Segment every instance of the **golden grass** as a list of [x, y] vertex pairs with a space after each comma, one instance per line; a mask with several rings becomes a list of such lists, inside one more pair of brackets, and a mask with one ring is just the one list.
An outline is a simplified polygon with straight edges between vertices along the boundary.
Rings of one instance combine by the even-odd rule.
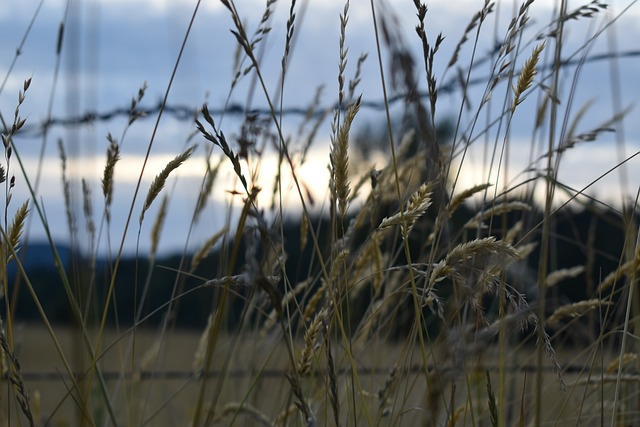
[[[603, 256], [619, 261], [615, 270], [603, 272], [596, 290], [585, 285], [580, 301], [564, 301], [557, 284], [585, 276], [584, 283], [593, 283], [594, 258], [578, 266], [554, 268], [557, 245], [554, 227], [563, 208], [552, 209], [561, 155], [612, 130], [626, 116], [626, 109], [586, 133], [577, 129], [588, 108], [561, 120], [560, 106], [573, 101], [575, 85], [563, 92], [559, 78], [565, 26], [598, 16], [607, 6], [598, 0], [568, 12], [565, 8], [541, 28], [529, 18], [533, 0], [524, 0], [505, 29], [495, 20], [495, 33], [505, 32], [502, 41], [486, 59], [479, 58], [481, 34], [500, 5], [489, 0], [470, 18], [440, 78], [438, 60], [446, 38], [441, 34], [431, 37], [427, 4], [415, 0], [415, 28], [422, 64], [418, 67], [391, 7], [371, 0], [371, 15], [387, 123], [388, 164], [374, 166], [352, 152], [358, 148], [356, 121], [370, 94], [357, 95], [362, 78], [370, 73], [364, 52], [349, 69], [349, 0], [337, 18], [338, 46], [337, 104], [323, 109], [318, 88], [302, 123], [292, 127], [283, 112], [295, 41], [301, 31], [298, 2], [291, 0], [284, 26], [275, 25], [277, 2], [268, 0], [259, 21], [250, 27], [233, 0], [222, 0], [238, 47], [227, 99], [232, 99], [244, 78], [254, 78], [257, 95], [269, 108], [264, 118], [248, 112], [239, 133], [221, 129], [224, 116], [214, 117], [206, 104], [198, 111], [193, 134], [198, 140], [168, 163], [152, 182], [140, 210], [139, 229], [156, 198], [163, 196], [152, 229], [147, 278], [138, 277], [145, 255], [137, 253], [134, 276], [123, 278], [118, 268], [126, 235], [111, 236], [112, 204], [126, 132], [143, 116], [141, 103], [148, 87], [144, 84], [132, 99], [127, 123], [119, 140], [110, 134], [102, 178], [103, 222], [95, 223], [90, 181], [82, 179], [82, 199], [90, 256], [76, 258], [70, 272], [65, 271], [50, 232], [49, 239], [77, 332], [63, 347], [59, 341], [67, 332], [51, 324], [19, 255], [29, 214], [35, 212], [48, 233], [50, 224], [24, 170], [23, 177], [33, 196], [18, 207], [9, 226], [8, 221], [14, 179], [12, 155], [21, 163], [16, 142], [26, 121], [19, 114], [31, 81], [24, 82], [13, 117], [2, 134], [6, 160], [0, 167], [6, 202], [1, 245], [6, 327], [0, 330], [6, 386], [0, 398], [8, 403], [0, 411], [0, 423], [43, 425], [60, 414], [80, 425], [265, 425], [276, 426], [353, 425], [534, 425], [588, 422], [610, 416], [620, 424], [633, 424], [637, 404], [637, 343], [626, 343], [638, 324], [639, 307], [632, 296], [640, 265], [635, 204], [621, 215], [627, 245]], [[226, 224], [207, 233], [198, 249], [182, 254], [168, 299], [152, 307], [162, 231], [177, 186], [167, 185], [180, 167], [202, 150], [206, 167], [187, 223], [190, 235], [207, 215], [223, 216], [208, 203], [222, 169], [230, 164], [241, 191], [225, 189], [235, 204], [225, 207]], [[8, 277], [8, 263], [15, 263], [65, 370], [49, 388], [31, 394], [20, 361], [33, 368], [43, 349], [17, 350], [20, 339]], [[510, 183], [487, 177], [461, 191], [456, 188], [471, 144], [483, 144], [501, 178], [514, 144], [514, 115], [537, 97], [531, 133], [549, 127], [548, 149], [540, 156], [536, 136], [530, 144], [531, 164]], [[331, 127], [326, 160], [330, 176], [326, 200], [317, 200], [298, 174], [327, 118]], [[441, 82], [455, 66], [459, 81], [459, 114], [454, 119], [451, 141], [439, 140]], [[68, 229], [76, 251], [81, 246], [64, 142], [58, 143]], [[176, 317], [185, 310], [182, 299], [195, 296], [209, 312], [200, 334], [176, 330]], [[121, 242], [105, 274], [106, 295], [94, 292], [99, 280], [96, 262], [99, 241], [110, 245], [113, 237]], [[262, 50], [268, 37], [277, 32], [283, 39], [278, 80], [272, 83]], [[402, 94], [406, 127], [394, 129], [388, 87]], [[266, 151], [279, 155], [275, 183], [260, 180]], [[572, 247], [591, 256], [599, 250], [593, 236], [576, 236]], [[480, 100], [470, 89], [481, 59], [488, 61]], [[288, 173], [303, 213], [289, 211], [284, 180]], [[134, 322], [126, 325], [117, 306], [130, 297], [134, 300]], [[538, 185], [546, 186], [544, 213], [533, 199]], [[288, 232], [288, 217], [300, 218], [298, 242]], [[261, 188], [273, 188], [271, 208], [260, 205]], [[149, 333], [151, 318], [163, 316], [158, 333]], [[544, 58], [546, 43], [555, 44], [555, 58]], [[300, 266], [289, 261], [296, 251], [306, 257]], [[574, 368], [563, 373], [563, 362], [575, 356]], [[136, 205], [137, 189], [126, 218], [127, 226]], [[392, 60], [390, 80], [383, 60], [388, 56]], [[420, 96], [420, 85], [426, 85], [428, 104]], [[161, 114], [147, 148], [148, 160]], [[318, 220], [311, 215], [311, 204], [321, 210]], [[514, 66], [532, 48], [519, 71]], [[113, 331], [105, 330], [108, 319], [118, 327]], [[116, 289], [117, 278], [131, 285]], [[501, 185], [501, 194], [486, 191]]]
[[141, 226], [144, 219], [144, 215], [158, 195], [164, 186], [171, 172], [175, 170], [187, 160], [193, 152], [195, 147], [192, 146], [169, 162], [165, 167], [153, 180], [147, 194], [140, 216], [139, 222]]

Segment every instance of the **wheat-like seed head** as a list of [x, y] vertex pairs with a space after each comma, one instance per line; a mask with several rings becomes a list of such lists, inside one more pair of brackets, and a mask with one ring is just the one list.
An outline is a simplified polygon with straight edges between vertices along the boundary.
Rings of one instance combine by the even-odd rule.
[[525, 211], [531, 211], [531, 205], [518, 201], [510, 201], [512, 202], [498, 203], [490, 209], [480, 212], [471, 219], [465, 223], [464, 228], [473, 229], [482, 226], [484, 221], [494, 216], [518, 210]]
[[30, 403], [30, 395], [23, 379], [21, 365], [16, 355], [12, 349], [3, 330], [0, 327], [0, 346], [11, 363], [11, 368], [9, 371], [9, 380], [13, 387], [15, 393], [15, 397], [22, 412], [26, 417], [30, 426], [35, 426], [33, 414]]
[[[295, 300], [295, 298], [308, 288], [313, 281], [309, 278], [300, 282], [292, 289], [286, 292], [282, 299], [281, 306], [287, 306], [290, 302]], [[267, 315], [261, 329], [260, 336], [266, 336], [268, 332], [272, 330], [278, 320], [278, 308], [273, 308]]]
[[524, 224], [523, 220], [519, 220], [508, 230], [503, 240], [509, 244], [513, 244], [518, 235], [520, 234], [523, 228]]
[[392, 388], [394, 387], [398, 379], [400, 370], [398, 365], [396, 362], [389, 371], [389, 373], [385, 379], [385, 382], [382, 388], [377, 392], [377, 396], [380, 402], [379, 408], [383, 413], [387, 409]]
[[176, 169], [190, 157], [196, 146], [192, 146], [169, 162], [161, 172], [161, 173], [156, 176], [151, 185], [147, 194], [139, 220], [139, 224], [141, 225], [143, 221], [145, 213], [149, 208], [164, 186], [171, 172]]
[[107, 138], [110, 144], [107, 150], [107, 158], [103, 174], [103, 178], [101, 180], [104, 198], [105, 198], [105, 207], [107, 220], [110, 220], [109, 209], [112, 201], [113, 185], [113, 177], [116, 163], [120, 160], [119, 147], [116, 140], [108, 133]]
[[195, 271], [195, 270], [206, 256], [208, 255], [211, 250], [220, 239], [229, 231], [227, 226], [223, 228], [212, 236], [204, 242], [198, 251], [197, 250], [192, 259], [191, 266], [191, 271]]
[[73, 209], [72, 208], [71, 185], [67, 175], [67, 157], [63, 139], [58, 139], [59, 156], [61, 161], [61, 176], [63, 187], [63, 193], [65, 205], [65, 210], [67, 221], [67, 225], [72, 236], [75, 236], [77, 231], [76, 226], [76, 217]]
[[620, 279], [625, 276], [630, 276], [640, 270], [640, 248], [636, 253], [634, 259], [626, 262], [614, 271], [608, 274], [603, 281], [599, 284], [597, 288], [597, 292], [600, 293], [604, 291], [615, 284]]
[[202, 333], [200, 337], [196, 351], [194, 355], [194, 359], [192, 364], [193, 370], [197, 372], [204, 367], [204, 361], [206, 356], [206, 352], [210, 335], [210, 330], [213, 324], [213, 320], [215, 317], [215, 311], [208, 316], [207, 324]]
[[317, 313], [315, 317], [304, 334], [304, 346], [297, 368], [300, 376], [307, 376], [311, 371], [311, 367], [313, 355], [318, 351], [319, 344], [318, 343], [318, 337], [323, 328], [323, 319], [325, 315], [325, 310], [322, 310]]
[[157, 252], [163, 226], [165, 222], [168, 204], [169, 199], [166, 194], [163, 197], [163, 198], [157, 214], [152, 228], [151, 237], [151, 241], [150, 256], [153, 258]]
[[458, 245], [451, 250], [448, 255], [433, 268], [429, 281], [429, 289], [433, 288], [433, 286], [447, 277], [458, 274], [459, 270], [465, 269], [476, 257], [486, 255], [501, 255], [516, 259], [520, 257], [518, 251], [511, 245], [503, 241], [497, 240], [492, 236], [487, 238], [477, 239], [464, 243]]
[[349, 135], [352, 123], [359, 110], [361, 102], [360, 96], [354, 104], [350, 105], [345, 115], [344, 120], [337, 133], [337, 137], [332, 137], [332, 143], [330, 157], [332, 186], [337, 202], [339, 212], [342, 217], [346, 216], [350, 191], [349, 172]]
[[613, 373], [618, 371], [621, 363], [622, 363], [623, 368], [631, 364], [636, 363], [640, 359], [640, 355], [637, 353], [624, 353], [622, 356], [622, 361], [620, 357], [616, 357], [607, 365], [606, 370], [607, 373]]
[[323, 278], [321, 280], [321, 284], [315, 292], [308, 301], [306, 305], [303, 313], [303, 317], [306, 323], [311, 321], [311, 317], [320, 303], [324, 297], [326, 293], [327, 288], [326, 283]]
[[487, 183], [477, 185], [468, 189], [463, 191], [452, 198], [447, 209], [447, 213], [449, 217], [467, 200], [474, 195], [486, 189], [493, 184]]
[[424, 183], [418, 189], [410, 198], [404, 210], [382, 220], [379, 229], [384, 229], [395, 225], [399, 225], [404, 229], [406, 224], [406, 231], [403, 235], [408, 236], [417, 220], [424, 215], [432, 202], [431, 197], [433, 185]]
[[[24, 227], [24, 223], [29, 211], [28, 207], [29, 199], [23, 203], [14, 216], [9, 232], [9, 236], [8, 236], [10, 247], [17, 251], [19, 245], [19, 241], [23, 231]], [[9, 260], [14, 256], [9, 252]]]
[[529, 89], [537, 72], [536, 67], [541, 53], [545, 46], [544, 42], [534, 47], [532, 54], [525, 63], [522, 69], [516, 85], [514, 88], [514, 99], [511, 108], [512, 114], [518, 105], [522, 102], [521, 95], [528, 89]]
[[96, 229], [93, 217], [93, 209], [90, 186], [86, 180], [83, 177], [81, 183], [82, 185], [83, 209], [85, 220], [85, 225], [87, 232], [90, 244], [91, 251], [93, 247], [95, 240]]
[[363, 248], [359, 251], [355, 260], [353, 269], [352, 280], [357, 283], [365, 283], [370, 280], [372, 284], [374, 295], [378, 295], [384, 279], [383, 255], [380, 246], [384, 238], [384, 233], [373, 233]]
[[303, 213], [301, 216], [300, 225], [300, 249], [301, 253], [305, 249], [308, 239], [309, 228], [310, 228], [309, 224], [309, 220], [306, 214]]
[[579, 317], [590, 311], [599, 307], [609, 305], [609, 302], [598, 299], [590, 299], [571, 304], [564, 305], [555, 310], [553, 314], [547, 318], [547, 325], [556, 325], [559, 321], [568, 317], [573, 318]]
[[208, 160], [206, 164], [206, 170], [207, 170], [204, 184], [198, 196], [198, 200], [194, 215], [194, 221], [197, 221], [201, 213], [205, 208], [213, 187], [215, 180], [216, 179], [224, 158], [220, 158], [219, 162], [212, 168]]
[[581, 265], [582, 266], [576, 266], [571, 268], [561, 269], [553, 272], [548, 275], [545, 281], [547, 288], [553, 287], [563, 280], [576, 277], [581, 274], [585, 271], [585, 267]]

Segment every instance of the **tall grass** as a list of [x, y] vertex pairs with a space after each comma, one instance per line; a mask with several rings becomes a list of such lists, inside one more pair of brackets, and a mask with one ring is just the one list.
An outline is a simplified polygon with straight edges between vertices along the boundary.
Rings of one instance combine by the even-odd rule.
[[[51, 422], [79, 425], [452, 425], [635, 424], [638, 407], [636, 329], [640, 307], [633, 292], [640, 260], [637, 242], [637, 197], [620, 212], [609, 206], [626, 243], [604, 255], [618, 261], [617, 269], [597, 274], [595, 232], [575, 238], [574, 246], [585, 252], [584, 265], [557, 268], [557, 218], [571, 209], [590, 209], [596, 218], [603, 201], [582, 196], [601, 177], [575, 190], [559, 180], [563, 155], [601, 137], [625, 119], [626, 111], [617, 111], [583, 134], [577, 131], [584, 109], [572, 115], [577, 80], [565, 82], [566, 59], [588, 51], [604, 30], [570, 53], [566, 39], [570, 27], [596, 21], [616, 25], [604, 2], [596, 0], [572, 10], [563, 0], [547, 24], [530, 20], [534, 0], [520, 3], [504, 28], [496, 13], [507, 14], [505, 5], [486, 0], [460, 34], [445, 35], [457, 41], [450, 58], [442, 57], [443, 34], [432, 34], [427, 4], [414, 0], [416, 22], [399, 22], [388, 3], [370, 1], [371, 35], [377, 50], [360, 56], [350, 68], [348, 0], [336, 20], [337, 105], [325, 112], [316, 96], [296, 134], [283, 113], [296, 37], [307, 28], [298, 22], [299, 3], [288, 2], [286, 25], [274, 20], [276, 1], [268, 0], [259, 23], [246, 24], [241, 3], [221, 0], [238, 49], [227, 100], [245, 79], [255, 79], [255, 97], [269, 107], [265, 118], [248, 112], [239, 131], [226, 129], [205, 103], [200, 109], [181, 152], [160, 171], [146, 171], [160, 123], [200, 2], [195, 6], [162, 103], [127, 212], [112, 208], [127, 131], [139, 122], [147, 84], [132, 98], [129, 118], [118, 139], [109, 134], [101, 182], [102, 206], [92, 204], [90, 181], [82, 181], [83, 219], [75, 212], [64, 141], [58, 143], [69, 240], [76, 251], [71, 265], [64, 265], [51, 231], [46, 209], [21, 157], [22, 106], [32, 82], [25, 80], [11, 122], [3, 122], [4, 161], [0, 178], [6, 189], [0, 249], [4, 307], [0, 335], [3, 380], [0, 420], [4, 425], [47, 425]], [[18, 324], [21, 314], [14, 306], [18, 286], [27, 290], [50, 340], [56, 361], [58, 393], [36, 392], [24, 376]], [[46, 233], [75, 333], [67, 346], [64, 327], [50, 322], [46, 304], [25, 267], [24, 224], [29, 219], [40, 222]], [[188, 217], [189, 231], [176, 271], [163, 267], [157, 256], [161, 237], [181, 170], [202, 158], [207, 166]], [[368, 93], [359, 93], [364, 72], [377, 74], [385, 113], [384, 152], [388, 163], [375, 167], [357, 156], [357, 128]], [[235, 181], [225, 226], [211, 231], [197, 251], [188, 250], [192, 232], [201, 222], [222, 167], [233, 171]], [[300, 176], [311, 146], [328, 121], [326, 161], [330, 177], [324, 201]], [[183, 332], [176, 325], [185, 299], [195, 295], [204, 303], [207, 321], [189, 346], [175, 344]], [[452, 73], [458, 74], [457, 111], [448, 141], [441, 134], [440, 84]], [[137, 245], [145, 228], [151, 228], [151, 252], [136, 251], [134, 276], [122, 278], [123, 249], [131, 221], [138, 218]], [[280, 77], [270, 82], [262, 49], [268, 35], [282, 33]], [[462, 185], [473, 151], [484, 143], [485, 176], [467, 189]], [[584, 276], [586, 298], [573, 302], [557, 290], [563, 281]], [[171, 296], [159, 303], [154, 300], [154, 286], [160, 274], [172, 276]], [[514, 176], [509, 164], [510, 151], [530, 151], [529, 166]], [[402, 129], [392, 125], [392, 92], [404, 94]], [[530, 111], [538, 112], [525, 120], [533, 136], [528, 147], [511, 138]], [[259, 179], [268, 154], [277, 153], [276, 182]], [[14, 186], [25, 186], [32, 196], [16, 210], [12, 198]], [[502, 41], [484, 58], [482, 42], [491, 29]], [[200, 277], [198, 267], [211, 262], [218, 266], [216, 276]], [[110, 226], [115, 216], [123, 216], [127, 225], [119, 236]], [[127, 295], [133, 302], [128, 322], [118, 305]], [[157, 173], [142, 201], [144, 173]], [[299, 241], [289, 234], [291, 218], [298, 218]], [[102, 245], [107, 246], [108, 266], [97, 263]], [[414, 39], [404, 41], [405, 25], [415, 27]], [[18, 281], [9, 283], [9, 267], [16, 265]], [[272, 206], [264, 206], [260, 195], [271, 191]], [[480, 77], [483, 88], [478, 99], [472, 85]], [[610, 166], [609, 175], [638, 153]], [[85, 225], [88, 242], [81, 242], [80, 221]], [[293, 197], [301, 208], [290, 208], [285, 199]], [[57, 54], [64, 48], [61, 24]], [[41, 409], [41, 398], [54, 403]]]

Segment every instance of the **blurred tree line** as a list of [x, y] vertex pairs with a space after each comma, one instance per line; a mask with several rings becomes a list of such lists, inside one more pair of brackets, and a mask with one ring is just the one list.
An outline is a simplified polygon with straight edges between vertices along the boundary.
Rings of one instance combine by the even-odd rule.
[[[191, 257], [178, 254], [155, 260], [153, 266], [147, 258], [121, 258], [115, 281], [115, 292], [110, 308], [109, 323], [128, 327], [133, 324], [137, 307], [143, 302], [144, 325], [156, 325], [165, 320], [186, 328], [202, 328], [216, 303], [221, 285], [204, 285], [209, 280], [222, 278], [226, 273], [229, 243], [225, 249], [215, 249], [191, 274], [186, 274]], [[552, 235], [549, 272], [583, 265], [584, 272], [575, 277], [563, 280], [545, 296], [549, 311], [567, 303], [596, 297], [596, 287], [605, 276], [618, 267], [625, 241], [625, 214], [595, 202], [584, 204], [571, 204], [559, 211], [552, 219]], [[72, 322], [69, 304], [49, 246], [32, 244], [25, 248], [25, 270], [51, 322]], [[113, 263], [101, 258], [94, 263], [66, 247], [57, 247], [88, 318], [88, 325], [99, 320], [111, 278]], [[286, 216], [283, 220], [283, 250], [286, 254], [286, 273], [291, 284], [318, 276], [318, 265], [311, 243], [301, 249], [301, 225], [299, 221]], [[536, 286], [540, 244], [525, 260], [518, 262], [512, 276], [506, 279], [523, 292], [531, 303], [538, 297]], [[12, 312], [17, 321], [36, 321], [39, 317], [29, 293], [19, 285], [15, 265], [10, 265], [9, 274]], [[383, 151], [388, 143], [383, 130], [371, 125], [364, 127], [353, 139], [354, 159], [367, 159], [373, 151]], [[227, 324], [231, 330], [242, 314], [245, 303], [257, 289], [255, 285], [232, 290]], [[526, 212], [511, 212], [501, 219], [508, 227], [523, 219], [526, 223], [525, 229], [530, 229], [541, 222], [543, 209], [531, 199], [532, 209]], [[317, 216], [311, 220], [314, 230], [323, 230], [318, 236], [320, 246], [327, 257], [331, 250], [331, 224], [329, 216]], [[249, 240], [240, 242], [239, 257], [236, 261], [234, 274], [241, 274], [250, 265], [255, 243]], [[478, 211], [471, 203], [458, 209], [449, 224], [448, 230], [460, 230]], [[393, 122], [394, 132], [417, 126], [407, 116]], [[446, 123], [436, 131], [437, 141], [448, 141], [451, 137], [451, 125]], [[425, 236], [420, 232], [412, 234], [410, 245], [418, 252], [423, 247]], [[397, 212], [397, 204], [380, 213], [378, 220]], [[174, 301], [170, 319], [165, 319], [167, 302]], [[369, 224], [370, 228], [359, 231], [364, 239], [378, 224]], [[539, 229], [530, 236], [529, 241], [539, 243]], [[425, 220], [433, 223], [436, 214], [430, 209]], [[151, 281], [148, 294], [143, 294], [144, 284], [147, 279]], [[398, 319], [398, 331], [411, 319]], [[394, 265], [407, 264], [401, 253]], [[359, 316], [355, 306], [351, 316]], [[353, 218], [344, 218], [346, 225]], [[408, 306], [406, 311], [411, 314], [412, 308]], [[85, 283], [93, 283], [88, 290]], [[311, 286], [320, 286], [318, 280]], [[365, 300], [361, 306], [369, 306]]]

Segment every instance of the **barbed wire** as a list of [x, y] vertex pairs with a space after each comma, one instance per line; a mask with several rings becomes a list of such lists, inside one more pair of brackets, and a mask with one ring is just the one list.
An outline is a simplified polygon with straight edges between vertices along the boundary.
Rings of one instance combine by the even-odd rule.
[[[53, 117], [38, 124], [25, 124], [20, 135], [27, 138], [39, 138], [48, 130], [53, 127], [74, 127], [109, 121], [119, 117], [129, 117], [132, 112], [130, 107], [117, 107], [103, 112], [89, 111], [77, 116], [59, 117]], [[640, 50], [629, 50], [613, 54], [611, 53], [596, 54], [583, 58], [570, 58], [561, 62], [561, 68], [585, 63], [602, 61], [614, 58], [618, 59], [640, 57]], [[211, 115], [220, 115], [243, 116], [248, 114], [267, 115], [272, 113], [266, 108], [257, 108], [247, 109], [243, 104], [233, 103], [225, 107], [209, 108]], [[485, 76], [470, 79], [468, 83], [462, 82], [459, 77], [455, 76], [449, 78], [447, 82], [438, 87], [438, 95], [448, 95], [456, 92], [464, 86], [470, 87], [489, 82], [489, 77]], [[163, 113], [179, 121], [193, 120], [201, 108], [182, 104], [166, 104]], [[337, 101], [329, 107], [316, 108], [312, 111], [307, 107], [288, 107], [281, 110], [282, 116], [307, 116], [311, 113], [311, 118], [318, 118], [324, 115], [326, 111], [331, 111], [339, 107]], [[154, 106], [136, 107], [136, 113], [140, 119], [150, 117], [159, 112], [162, 107], [162, 102], [158, 101]], [[363, 100], [360, 108], [375, 111], [383, 111], [386, 107], [384, 100], [370, 100], [372, 101]], [[388, 102], [390, 106], [406, 100], [408, 93], [399, 93], [389, 97]], [[490, 52], [474, 64], [477, 66], [488, 61], [492, 57]], [[418, 96], [422, 99], [427, 99], [430, 95], [425, 91], [419, 91]], [[554, 64], [549, 64], [540, 67], [540, 70], [551, 70]]]
[[[257, 374], [253, 369], [233, 369], [228, 371], [212, 370], [208, 372], [183, 370], [139, 371], [130, 372], [114, 371], [105, 371], [101, 373], [105, 380], [115, 380], [122, 378], [127, 380], [138, 379], [142, 381], [151, 380], [171, 380], [208, 379], [226, 378], [231, 379], [244, 379]], [[549, 374], [557, 374], [556, 368], [552, 366], [545, 366], [539, 367], [535, 365], [508, 366], [500, 367], [496, 365], [479, 365], [467, 368], [476, 372], [496, 372], [501, 368], [510, 373], [530, 374], [539, 371]], [[35, 371], [29, 372], [22, 371], [22, 376], [25, 381], [36, 381], [51, 382], [66, 379], [67, 375], [58, 371], [40, 372]], [[384, 376], [389, 374], [389, 367], [363, 367], [358, 369], [358, 375], [365, 376]], [[283, 378], [291, 372], [284, 369], [264, 369], [259, 372], [260, 378]], [[562, 374], [580, 374], [588, 371], [581, 365], [567, 365], [562, 368]], [[424, 368], [418, 364], [400, 369], [400, 373], [404, 375], [414, 375], [424, 372]], [[458, 371], [459, 367], [442, 367], [428, 366], [428, 372], [438, 369], [440, 373]], [[324, 370], [318, 369], [309, 374], [314, 377], [320, 377], [329, 374]], [[598, 377], [602, 374], [606, 374], [607, 370], [591, 370], [592, 377]], [[350, 374], [350, 368], [341, 368], [336, 371], [338, 375]], [[625, 374], [640, 375], [637, 371], [630, 372], [625, 369]]]

